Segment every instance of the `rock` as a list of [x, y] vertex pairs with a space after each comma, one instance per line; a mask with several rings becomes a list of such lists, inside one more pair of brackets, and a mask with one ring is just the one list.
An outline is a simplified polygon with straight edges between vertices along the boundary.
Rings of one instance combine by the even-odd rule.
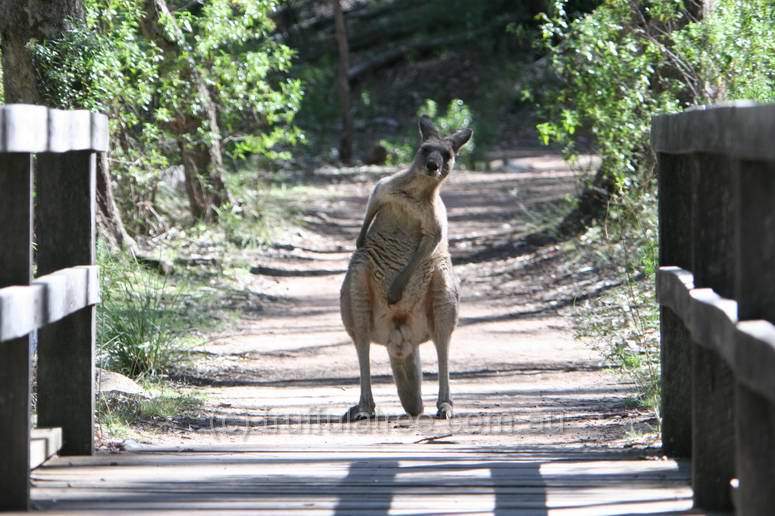
[[133, 380], [125, 376], [118, 373], [102, 369], [98, 369], [98, 393], [105, 398], [128, 398], [137, 399], [142, 398], [147, 399], [151, 396], [138, 384]]

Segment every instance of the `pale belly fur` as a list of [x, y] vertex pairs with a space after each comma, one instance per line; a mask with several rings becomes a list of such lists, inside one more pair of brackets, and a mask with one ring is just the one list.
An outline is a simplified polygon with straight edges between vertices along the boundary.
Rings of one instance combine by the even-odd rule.
[[376, 344], [388, 345], [391, 334], [394, 330], [400, 330], [404, 343], [416, 346], [431, 339], [431, 331], [429, 289], [433, 273], [438, 262], [447, 256], [434, 253], [419, 266], [407, 284], [400, 301], [394, 305], [388, 305], [387, 298], [388, 291], [393, 281], [401, 270], [408, 264], [417, 247], [421, 237], [419, 224], [413, 226], [406, 223], [406, 218], [391, 217], [392, 213], [380, 213], [370, 229], [364, 246], [353, 255], [353, 260], [367, 260], [371, 269], [372, 319], [370, 340]]

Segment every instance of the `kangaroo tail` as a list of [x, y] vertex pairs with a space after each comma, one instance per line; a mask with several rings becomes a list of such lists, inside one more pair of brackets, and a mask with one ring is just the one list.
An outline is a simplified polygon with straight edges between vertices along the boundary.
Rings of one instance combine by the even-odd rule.
[[420, 354], [418, 345], [412, 353], [404, 358], [400, 359], [390, 356], [391, 366], [399, 397], [404, 410], [410, 415], [414, 417], [420, 415], [423, 411], [423, 405], [421, 388], [422, 378], [422, 372]]

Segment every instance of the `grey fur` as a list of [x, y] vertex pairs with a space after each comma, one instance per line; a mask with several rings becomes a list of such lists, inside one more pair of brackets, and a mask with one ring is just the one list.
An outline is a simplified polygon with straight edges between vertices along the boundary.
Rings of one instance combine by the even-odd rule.
[[373, 417], [375, 408], [371, 389], [369, 350], [371, 342], [387, 346], [402, 406], [412, 416], [422, 413], [420, 344], [433, 339], [439, 360], [439, 377], [438, 416], [447, 418], [452, 416], [452, 403], [449, 392], [448, 349], [457, 321], [459, 292], [448, 249], [446, 208], [439, 195], [439, 188], [453, 169], [456, 153], [470, 138], [472, 130], [464, 129], [442, 139], [428, 117], [422, 117], [419, 122], [422, 143], [410, 168], [380, 180], [370, 195], [362, 228], [342, 287], [340, 301], [342, 320], [356, 347], [359, 359], [361, 392], [359, 403], [350, 409], [343, 418], [349, 420]]

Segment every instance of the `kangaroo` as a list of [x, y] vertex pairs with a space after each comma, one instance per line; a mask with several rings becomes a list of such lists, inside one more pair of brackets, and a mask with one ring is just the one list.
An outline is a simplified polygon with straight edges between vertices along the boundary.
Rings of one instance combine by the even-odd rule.
[[421, 390], [422, 375], [419, 345], [432, 339], [437, 351], [439, 370], [438, 417], [448, 419], [454, 412], [449, 390], [448, 351], [452, 334], [457, 323], [459, 292], [449, 253], [446, 208], [439, 195], [440, 188], [453, 169], [457, 153], [473, 134], [471, 129], [463, 129], [443, 138], [426, 115], [419, 119], [421, 144], [410, 168], [378, 181], [368, 200], [365, 216], [341, 290], [340, 306], [343, 323], [356, 348], [360, 371], [360, 401], [342, 417], [347, 421], [367, 419], [375, 416], [370, 374], [370, 344], [376, 343], [387, 347], [400, 401], [405, 411], [413, 417], [423, 413]]

